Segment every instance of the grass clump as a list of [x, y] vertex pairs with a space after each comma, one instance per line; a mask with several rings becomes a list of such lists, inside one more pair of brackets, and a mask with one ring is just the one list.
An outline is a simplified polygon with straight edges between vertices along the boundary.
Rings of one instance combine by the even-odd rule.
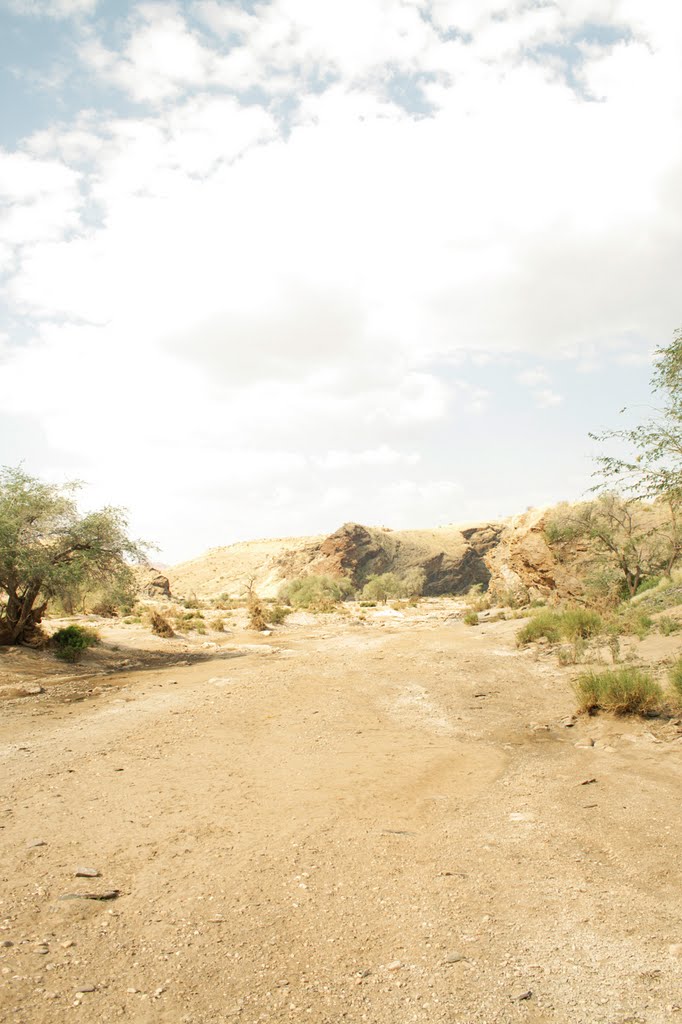
[[671, 684], [680, 702], [682, 702], [682, 656], [674, 663], [669, 670], [668, 677]]
[[470, 626], [474, 626], [479, 624], [479, 617], [477, 611], [470, 609], [466, 611], [463, 617], [464, 624]]
[[580, 639], [587, 639], [598, 634], [602, 628], [602, 618], [596, 611], [583, 608], [572, 608], [560, 613], [560, 628], [561, 634], [566, 640], [573, 641]]
[[280, 604], [275, 604], [268, 613], [268, 619], [271, 624], [276, 625], [281, 625], [289, 615], [293, 613], [294, 609], [292, 607]]
[[597, 612], [582, 608], [571, 608], [561, 612], [543, 609], [534, 614], [528, 623], [517, 632], [517, 645], [522, 646], [544, 638], [551, 643], [559, 643], [562, 639], [574, 644], [580, 641], [595, 636], [602, 631], [603, 625], [602, 620]]
[[55, 655], [61, 660], [72, 663], [79, 661], [84, 651], [100, 642], [99, 634], [93, 629], [76, 625], [72, 625], [56, 631], [50, 639], [50, 643], [56, 648]]
[[671, 635], [679, 631], [680, 627], [680, 622], [676, 619], [665, 614], [658, 619], [658, 627], [661, 634], [665, 636]]
[[559, 616], [555, 611], [543, 610], [533, 616], [517, 633], [517, 645], [522, 646], [545, 638], [551, 643], [558, 643], [561, 638], [561, 632], [559, 622]]
[[660, 709], [664, 693], [649, 671], [632, 667], [621, 668], [599, 672], [592, 671], [581, 674], [576, 681], [575, 686], [579, 713], [593, 714], [599, 711], [604, 711], [619, 715], [645, 715], [655, 713]]

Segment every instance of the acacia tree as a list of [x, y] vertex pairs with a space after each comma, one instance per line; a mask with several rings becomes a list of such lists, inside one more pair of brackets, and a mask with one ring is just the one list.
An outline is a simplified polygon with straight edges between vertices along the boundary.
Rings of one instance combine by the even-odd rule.
[[651, 380], [652, 390], [664, 400], [654, 416], [635, 428], [605, 431], [600, 434], [589, 433], [592, 439], [601, 442], [614, 440], [625, 444], [632, 453], [630, 457], [603, 455], [597, 457], [597, 472], [608, 489], [617, 488], [638, 497], [672, 501], [679, 507], [682, 497], [682, 329], [679, 329], [668, 347], [657, 350], [655, 367]]
[[651, 380], [652, 390], [662, 398], [662, 404], [653, 416], [635, 428], [608, 431], [588, 436], [597, 441], [616, 441], [627, 446], [631, 453], [628, 457], [601, 455], [596, 460], [601, 481], [595, 489], [619, 490], [630, 497], [652, 501], [662, 513], [658, 530], [667, 557], [660, 570], [669, 574], [682, 552], [682, 328], [676, 332], [672, 343], [667, 347], [657, 350], [655, 367]]
[[7, 467], [0, 471], [0, 645], [31, 643], [40, 633], [40, 624], [50, 599], [66, 595], [83, 586], [100, 586], [129, 575], [131, 561], [145, 561], [145, 546], [131, 540], [127, 535], [127, 520], [124, 510], [110, 506], [85, 515], [79, 513], [74, 496], [80, 484], [73, 482], [63, 486], [46, 483], [25, 473], [21, 467]]

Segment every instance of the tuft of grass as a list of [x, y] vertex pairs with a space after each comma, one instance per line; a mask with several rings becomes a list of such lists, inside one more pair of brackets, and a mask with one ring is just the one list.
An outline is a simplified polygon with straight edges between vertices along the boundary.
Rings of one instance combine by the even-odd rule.
[[679, 700], [682, 701], [682, 656], [670, 667], [668, 675], [669, 680]]
[[576, 681], [574, 687], [578, 702], [578, 713], [594, 714], [599, 711], [604, 711], [619, 715], [645, 715], [654, 713], [660, 710], [664, 693], [649, 671], [632, 667], [621, 668], [599, 672], [592, 671], [581, 674]]
[[50, 644], [56, 648], [56, 657], [64, 661], [74, 663], [79, 661], [84, 651], [90, 647], [96, 645], [100, 642], [99, 634], [93, 629], [76, 625], [71, 625], [55, 632], [50, 639]]
[[478, 614], [475, 610], [471, 609], [464, 614], [463, 619], [464, 624], [470, 626], [474, 626], [479, 624], [479, 618]]
[[665, 614], [658, 619], [658, 627], [661, 634], [665, 636], [671, 635], [679, 631], [680, 627], [680, 622], [672, 617]]
[[292, 607], [279, 604], [275, 604], [269, 612], [267, 616], [270, 623], [274, 625], [281, 625], [285, 620], [294, 610]]
[[599, 634], [603, 628], [603, 622], [598, 613], [592, 610], [576, 607], [560, 612], [544, 609], [535, 613], [527, 624], [517, 632], [517, 645], [521, 646], [545, 638], [551, 643], [557, 643], [562, 639], [574, 644], [578, 641], [588, 639]]
[[587, 639], [598, 634], [602, 628], [602, 620], [600, 615], [595, 611], [583, 608], [571, 608], [560, 614], [560, 631], [565, 640], [574, 641], [581, 639]]
[[548, 610], [542, 610], [531, 617], [529, 622], [517, 632], [517, 645], [522, 646], [545, 638], [551, 643], [557, 643], [561, 638], [559, 615], [555, 612]]

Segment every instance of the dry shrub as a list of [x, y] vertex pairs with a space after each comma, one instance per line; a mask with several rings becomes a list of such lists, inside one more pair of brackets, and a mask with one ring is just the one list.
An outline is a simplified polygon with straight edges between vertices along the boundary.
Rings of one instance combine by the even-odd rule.
[[168, 620], [162, 615], [156, 611], [152, 611], [150, 617], [150, 627], [152, 632], [159, 637], [170, 638], [174, 636], [174, 632]]
[[263, 605], [261, 601], [257, 596], [252, 594], [249, 599], [248, 608], [248, 620], [249, 628], [259, 632], [267, 629], [268, 624], [266, 619]]
[[634, 714], [643, 715], [655, 713], [660, 710], [664, 692], [648, 671], [632, 667], [623, 667], [618, 669], [596, 672], [592, 671], [580, 675], [575, 684], [575, 690], [579, 703], [578, 712], [592, 714], [602, 710], [618, 715]]

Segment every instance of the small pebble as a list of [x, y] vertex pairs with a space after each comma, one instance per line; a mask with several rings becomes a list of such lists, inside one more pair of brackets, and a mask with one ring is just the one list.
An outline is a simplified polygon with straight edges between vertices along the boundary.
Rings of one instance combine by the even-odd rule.
[[402, 964], [400, 960], [396, 960], [391, 962], [386, 965], [386, 970], [391, 971], [395, 971], [401, 968]]
[[86, 867], [79, 867], [75, 872], [75, 877], [100, 877], [100, 873], [97, 869]]
[[27, 843], [27, 848], [31, 849], [46, 846], [47, 842], [43, 840], [39, 839], [34, 839]]
[[13, 946], [15, 944], [10, 940], [3, 940], [0, 944], [3, 948], [9, 948]]
[[673, 956], [677, 958], [682, 959], [682, 943], [678, 943], [669, 945], [669, 953]]
[[456, 953], [452, 953], [446, 957], [444, 962], [447, 964], [454, 964], [468, 959], [460, 953], [454, 952]]
[[594, 740], [591, 738], [587, 738], [575, 744], [575, 748], [589, 748], [594, 747]]
[[87, 984], [77, 987], [76, 994], [88, 993], [96, 991], [96, 986], [91, 984]]
[[73, 940], [66, 940], [61, 943], [61, 947], [65, 949], [71, 948], [71, 947], [75, 946], [75, 941]]

